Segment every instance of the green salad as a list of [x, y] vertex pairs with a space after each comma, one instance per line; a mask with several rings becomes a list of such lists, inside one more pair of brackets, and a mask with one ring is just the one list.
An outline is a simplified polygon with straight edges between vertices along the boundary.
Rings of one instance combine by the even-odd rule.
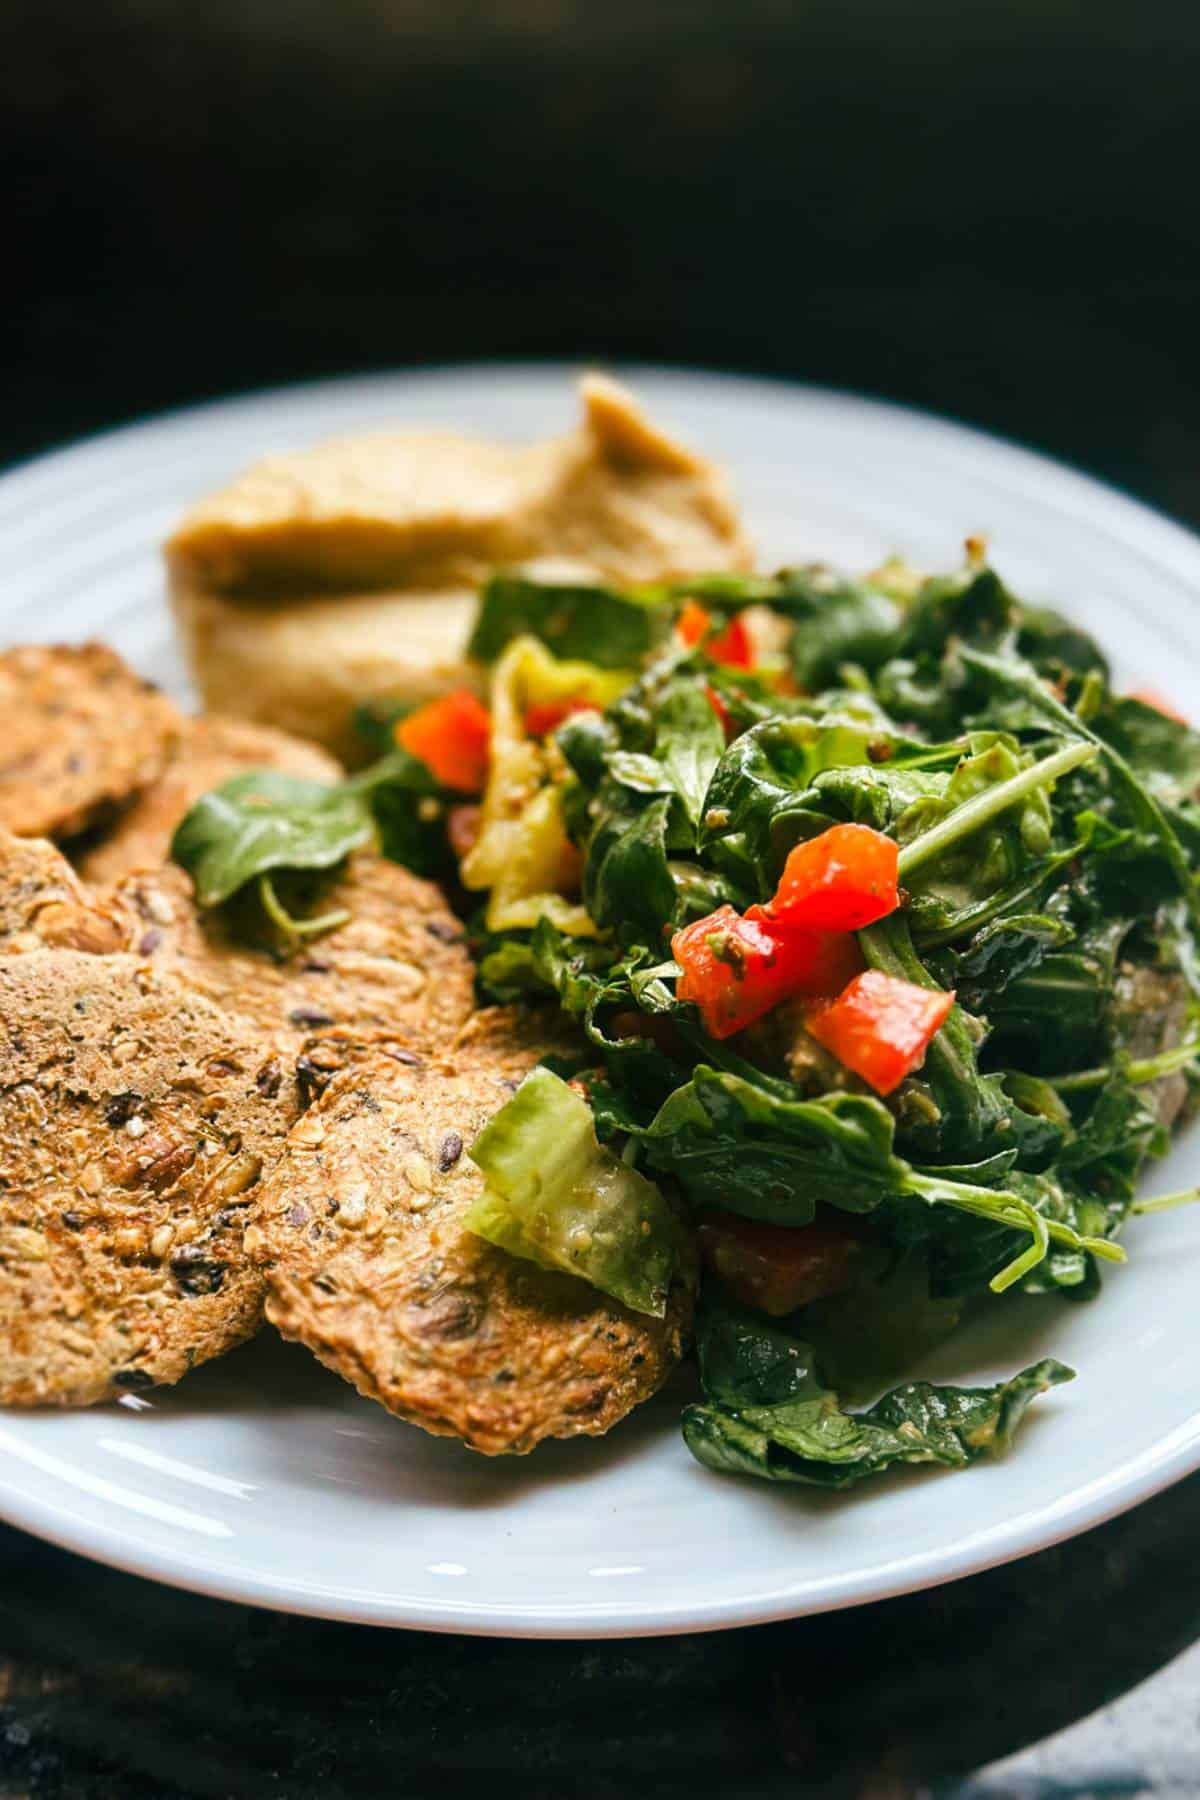
[[695, 1337], [703, 1398], [683, 1414], [687, 1447], [710, 1469], [837, 1488], [905, 1462], [960, 1467], [1007, 1446], [1029, 1401], [1073, 1372], [1046, 1359], [989, 1388], [958, 1388], [905, 1378], [920, 1359], [986, 1308], [1019, 1308], [1023, 1294], [1096, 1302], [1130, 1216], [1193, 1199], [1191, 1194], [1135, 1199], [1139, 1177], [1191, 1111], [1200, 1038], [1195, 930], [1200, 914], [1200, 737], [1158, 701], [1115, 694], [1101, 648], [1058, 614], [1019, 602], [973, 543], [959, 573], [925, 579], [899, 563], [854, 580], [816, 566], [631, 592], [497, 575], [482, 593], [471, 650], [487, 682], [407, 715], [363, 719], [380, 759], [339, 785], [240, 776], [192, 809], [174, 844], [206, 905], [252, 886], [281, 932], [302, 935], [337, 923], [290, 909], [288, 882], [366, 843], [451, 884], [473, 932], [480, 1003], [558, 1010], [577, 1025], [579, 1046], [531, 1074], [468, 1151], [485, 1179], [468, 1226], [511, 1254], [570, 1273], [638, 1312], [662, 1315], [672, 1286], [700, 1268]]

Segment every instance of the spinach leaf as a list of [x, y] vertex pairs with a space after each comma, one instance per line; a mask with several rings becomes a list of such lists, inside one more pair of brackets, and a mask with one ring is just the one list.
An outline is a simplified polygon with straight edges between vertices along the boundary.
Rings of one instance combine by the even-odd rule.
[[1120, 754], [1133, 772], [1162, 803], [1172, 805], [1200, 797], [1200, 734], [1183, 722], [1171, 718], [1154, 707], [1132, 697], [1109, 698], [1094, 722], [1095, 733]]
[[671, 788], [679, 794], [689, 821], [696, 827], [700, 822], [710, 782], [724, 750], [724, 736], [717, 714], [703, 691], [694, 683], [676, 679], [664, 691], [655, 709], [655, 755]]
[[364, 800], [374, 821], [380, 853], [423, 876], [448, 879], [456, 867], [446, 831], [446, 813], [462, 798], [446, 794], [425, 764], [402, 748], [395, 747], [371, 766], [346, 780], [345, 791]]
[[672, 796], [661, 796], [635, 813], [613, 810], [601, 823], [589, 842], [584, 874], [583, 899], [591, 918], [602, 928], [617, 927], [661, 943], [663, 925], [674, 917], [676, 890], [667, 858], [668, 830], [673, 804]]
[[720, 1206], [752, 1218], [793, 1225], [807, 1224], [814, 1217], [817, 1197], [844, 1210], [866, 1213], [903, 1187], [906, 1168], [892, 1152], [893, 1123], [885, 1107], [873, 1097], [835, 1093], [810, 1102], [793, 1098], [788, 1084], [744, 1077], [700, 1064], [688, 1084], [671, 1095], [643, 1136], [650, 1165], [675, 1176], [695, 1206]]
[[336, 786], [274, 770], [240, 772], [196, 802], [179, 825], [172, 840], [171, 855], [193, 877], [198, 903], [205, 908], [222, 904], [248, 883], [278, 870], [329, 870], [371, 839], [373, 830], [370, 812], [360, 795], [347, 785]]
[[512, 640], [528, 633], [539, 638], [561, 659], [587, 661], [600, 668], [635, 670], [670, 631], [675, 609], [667, 595], [657, 591], [620, 590], [610, 586], [542, 583], [511, 574], [497, 574], [486, 584], [481, 597], [480, 608], [467, 653], [482, 662], [494, 662]]
[[900, 632], [901, 610], [888, 595], [867, 583], [842, 579], [823, 568], [785, 570], [780, 578], [780, 588], [771, 605], [795, 619], [788, 652], [794, 677], [803, 688], [815, 690], [836, 679], [843, 664], [852, 663], [871, 670], [893, 653]]
[[940, 657], [952, 637], [971, 643], [986, 644], [999, 642], [1012, 630], [1017, 614], [1015, 601], [993, 568], [969, 565], [955, 574], [930, 577], [921, 586], [908, 609], [896, 651], [904, 657]]
[[702, 1316], [698, 1346], [706, 1403], [684, 1411], [684, 1438], [696, 1459], [712, 1470], [838, 1490], [902, 1464], [932, 1464], [955, 1470], [1008, 1449], [1026, 1408], [1035, 1397], [1074, 1375], [1067, 1367], [1047, 1358], [994, 1387], [970, 1389], [915, 1382], [898, 1387], [863, 1413], [851, 1414], [840, 1408], [836, 1395], [823, 1387], [810, 1347], [773, 1326], [708, 1306]]

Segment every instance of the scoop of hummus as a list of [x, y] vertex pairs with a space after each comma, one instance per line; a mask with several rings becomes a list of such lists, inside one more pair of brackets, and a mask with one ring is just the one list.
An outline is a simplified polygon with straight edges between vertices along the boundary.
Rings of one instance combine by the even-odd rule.
[[404, 432], [339, 439], [298, 453], [266, 459], [190, 511], [165, 546], [172, 602], [205, 708], [261, 721], [321, 741], [345, 760], [361, 755], [351, 720], [362, 702], [416, 703], [479, 676], [464, 657], [479, 585], [496, 566], [538, 566], [631, 583], [679, 578], [706, 570], [750, 566], [751, 552], [721, 471], [659, 430], [622, 386], [595, 374], [582, 381], [583, 423], [568, 436], [517, 448], [445, 432]]

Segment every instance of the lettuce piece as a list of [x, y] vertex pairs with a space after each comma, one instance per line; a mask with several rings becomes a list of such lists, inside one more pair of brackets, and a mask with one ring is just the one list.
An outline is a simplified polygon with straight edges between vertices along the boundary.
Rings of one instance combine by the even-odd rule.
[[535, 1069], [474, 1142], [468, 1154], [486, 1177], [486, 1187], [465, 1218], [470, 1230], [513, 1255], [579, 1277], [638, 1312], [663, 1317], [671, 1282], [680, 1264], [683, 1231], [659, 1189], [597, 1141], [590, 1107], [565, 1082], [544, 1068]]

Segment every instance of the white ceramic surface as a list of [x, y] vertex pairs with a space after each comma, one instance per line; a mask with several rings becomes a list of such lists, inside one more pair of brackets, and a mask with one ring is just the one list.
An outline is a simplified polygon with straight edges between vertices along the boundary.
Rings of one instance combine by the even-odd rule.
[[[547, 1445], [528, 1460], [489, 1462], [389, 1419], [296, 1349], [265, 1338], [168, 1391], [73, 1415], [0, 1413], [0, 1516], [89, 1556], [186, 1587], [291, 1610], [402, 1626], [515, 1635], [627, 1635], [731, 1626], [850, 1604], [953, 1578], [1046, 1545], [1108, 1517], [1200, 1465], [1200, 1210], [1137, 1223], [1128, 1235], [1130, 1265], [1107, 1276], [1103, 1300], [1091, 1307], [1019, 1300], [996, 1329], [955, 1345], [929, 1366], [934, 1374], [986, 1379], [1049, 1351], [1078, 1366], [1079, 1380], [1038, 1402], [1012, 1458], [956, 1476], [915, 1473], [836, 1499], [707, 1475], [686, 1453], [674, 1423], [689, 1377], [602, 1442]], [[864, 568], [894, 550], [932, 566], [953, 563], [966, 532], [990, 533], [999, 567], [1030, 598], [1056, 602], [1097, 632], [1129, 682], [1150, 682], [1200, 717], [1200, 543], [1179, 528], [1077, 473], [951, 424], [845, 395], [685, 372], [629, 371], [657, 415], [730, 466], [767, 563], [819, 556]], [[139, 425], [43, 459], [0, 480], [0, 640], [101, 635], [170, 687], [187, 691], [171, 638], [156, 547], [185, 503], [257, 455], [377, 421], [439, 422], [518, 439], [565, 426], [574, 410], [567, 368], [475, 368], [349, 381], [250, 397]], [[1164, 1188], [1200, 1179], [1200, 1126], [1155, 1176]]]

